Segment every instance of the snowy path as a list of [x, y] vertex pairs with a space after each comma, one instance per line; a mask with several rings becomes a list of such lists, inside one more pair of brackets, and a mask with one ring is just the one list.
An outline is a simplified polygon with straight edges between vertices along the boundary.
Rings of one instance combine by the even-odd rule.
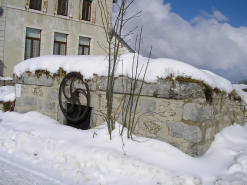
[[57, 183], [52, 180], [41, 176], [34, 173], [36, 172], [32, 172], [29, 170], [27, 170], [19, 166], [15, 165], [0, 158], [0, 185], [20, 185], [20, 181], [22, 185], [56, 185], [61, 183]]

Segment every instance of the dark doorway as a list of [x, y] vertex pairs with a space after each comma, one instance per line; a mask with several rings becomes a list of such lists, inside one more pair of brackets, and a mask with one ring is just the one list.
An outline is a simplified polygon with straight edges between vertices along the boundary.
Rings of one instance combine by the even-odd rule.
[[[89, 107], [88, 113], [87, 114], [85, 118], [76, 122], [74, 122], [67, 120], [67, 124], [68, 126], [72, 126], [72, 127], [84, 130], [86, 130], [90, 129], [90, 119], [91, 115], [92, 107]], [[71, 114], [67, 114], [71, 117], [76, 117], [78, 115], [79, 111], [79, 105], [75, 105], [74, 109], [72, 110], [74, 110]], [[82, 112], [82, 114], [84, 110], [85, 111], [86, 106], [81, 105]], [[69, 109], [72, 105], [73, 104], [67, 103], [67, 109]]]

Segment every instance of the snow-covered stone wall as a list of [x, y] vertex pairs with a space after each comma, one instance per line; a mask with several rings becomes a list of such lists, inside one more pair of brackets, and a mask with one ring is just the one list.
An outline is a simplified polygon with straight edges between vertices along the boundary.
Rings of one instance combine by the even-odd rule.
[[[170, 143], [191, 156], [201, 156], [206, 152], [214, 138], [214, 135], [227, 126], [237, 123], [243, 126], [244, 120], [245, 102], [241, 101], [234, 93], [229, 94], [222, 91], [215, 90], [210, 88], [206, 85], [197, 81], [188, 81], [181, 79], [158, 78], [157, 82], [151, 83], [144, 83], [143, 90], [137, 106], [137, 110], [136, 117], [140, 118], [134, 133], [144, 136], [158, 139]], [[14, 82], [21, 85], [21, 96], [16, 98], [16, 102], [15, 111], [19, 112], [38, 111], [57, 120], [62, 124], [66, 124], [66, 120], [61, 112], [59, 107], [58, 96], [59, 86], [63, 77], [53, 77], [42, 74], [39, 78], [33, 74], [24, 73], [21, 77], [14, 76]], [[105, 96], [106, 82], [106, 77], [100, 77], [94, 74], [94, 77], [87, 81], [90, 88], [91, 100], [90, 106], [92, 107], [91, 120], [91, 127], [99, 125], [104, 122], [99, 111], [105, 112], [106, 108], [106, 100]], [[126, 77], [116, 77], [114, 89], [114, 100], [113, 105], [114, 111], [117, 111], [123, 96], [131, 86], [128, 86], [123, 89], [122, 82], [125, 84], [130, 84], [130, 79]], [[121, 123], [121, 115], [116, 119]], [[85, 104], [85, 99], [80, 99]], [[139, 87], [141, 82], [138, 82]]]

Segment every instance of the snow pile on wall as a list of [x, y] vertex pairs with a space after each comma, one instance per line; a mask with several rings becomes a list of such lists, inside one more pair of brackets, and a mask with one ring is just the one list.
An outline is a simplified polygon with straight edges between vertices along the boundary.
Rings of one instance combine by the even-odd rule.
[[247, 92], [243, 91], [243, 89], [247, 89], [247, 85], [243, 84], [234, 84], [233, 86], [236, 91], [246, 103], [246, 109], [247, 107]]
[[[83, 74], [84, 78], [89, 79], [93, 78], [93, 74], [96, 74], [100, 76], [107, 76], [108, 68], [108, 63], [107, 56], [56, 56], [53, 55], [49, 56], [43, 56], [35, 58], [29, 59], [18, 64], [14, 68], [14, 75], [20, 76], [27, 71], [29, 71], [33, 73], [37, 70], [44, 70], [48, 71], [52, 74], [56, 73], [61, 68], [68, 73], [71, 72], [79, 72]], [[164, 78], [172, 76], [174, 80], [177, 76], [180, 76], [193, 79], [202, 81], [213, 88], [217, 88], [228, 93], [230, 93], [233, 89], [231, 82], [226, 79], [219, 76], [209, 71], [201, 70], [190, 65], [182, 62], [170, 59], [162, 58], [158, 59], [151, 59], [149, 64], [145, 79], [146, 82], [156, 82], [158, 78]], [[122, 55], [118, 58], [118, 62], [116, 67], [115, 76], [118, 76], [122, 75], [130, 77], [132, 76], [132, 72], [133, 58], [135, 56], [135, 63], [137, 60], [137, 56], [131, 53]], [[148, 58], [140, 56], [139, 61], [138, 74], [141, 72], [139, 79], [142, 79], [144, 74], [146, 63], [147, 65]]]
[[15, 87], [13, 86], [1, 86], [0, 89], [0, 101], [4, 102], [8, 102], [11, 101], [11, 102], [15, 100]]

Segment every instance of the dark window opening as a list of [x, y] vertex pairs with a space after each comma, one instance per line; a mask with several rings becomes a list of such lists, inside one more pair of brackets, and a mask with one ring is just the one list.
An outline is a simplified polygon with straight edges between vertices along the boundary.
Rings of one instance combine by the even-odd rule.
[[29, 9], [30, 7], [30, 9], [41, 10], [41, 8], [42, 0], [30, 0]]
[[88, 38], [83, 37], [79, 37], [79, 44], [78, 51], [78, 55], [89, 55], [90, 53], [90, 39]]
[[54, 43], [53, 54], [56, 55], [66, 55], [67, 41], [67, 36], [66, 34], [56, 33], [54, 35]]
[[41, 32], [40, 30], [27, 28], [26, 31], [25, 49], [25, 54], [24, 58], [25, 60], [27, 59], [36, 57], [40, 56], [40, 32]]
[[68, 0], [60, 0], [58, 1], [57, 14], [67, 16], [68, 2]]
[[91, 6], [92, 0], [83, 0], [82, 15], [82, 20], [90, 21], [91, 13]]
[[[87, 113], [86, 117], [82, 120], [80, 120], [76, 122], [72, 122], [68, 120], [67, 119], [67, 124], [68, 126], [72, 126], [72, 127], [84, 130], [86, 130], [90, 129], [90, 122], [92, 107], [89, 107], [88, 113]], [[69, 115], [69, 116], [74, 118], [78, 115], [79, 111], [79, 105], [75, 105], [73, 113], [67, 115]], [[83, 112], [86, 108], [86, 106], [81, 105], [82, 112], [83, 114]], [[73, 104], [67, 103], [67, 109], [69, 109], [72, 105]]]

